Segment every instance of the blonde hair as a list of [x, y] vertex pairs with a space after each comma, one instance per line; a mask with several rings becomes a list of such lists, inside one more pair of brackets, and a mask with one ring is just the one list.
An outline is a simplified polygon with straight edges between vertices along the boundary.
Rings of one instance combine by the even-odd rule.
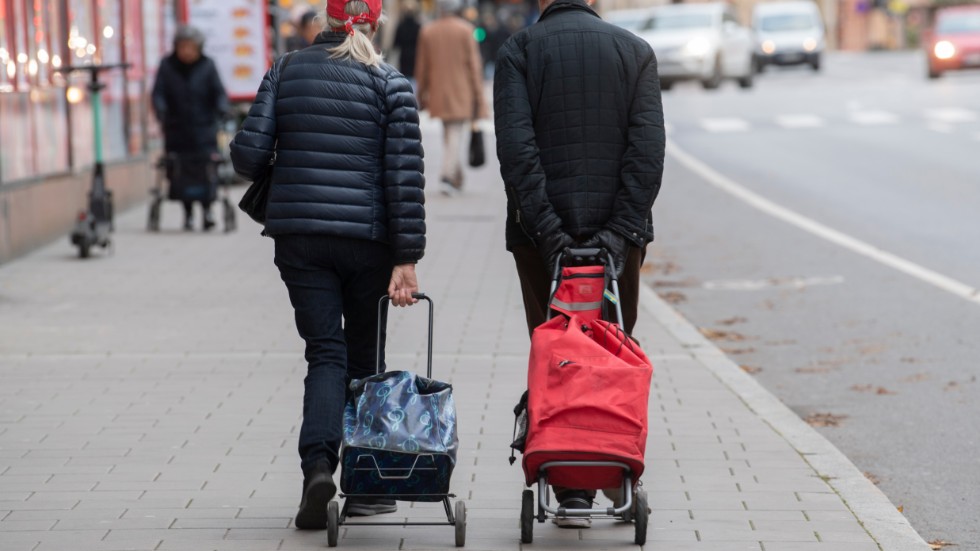
[[[374, 32], [370, 24], [366, 23], [353, 25], [354, 33], [348, 36], [342, 44], [330, 50], [332, 58], [348, 58], [369, 66], [377, 66], [382, 62], [383, 58], [376, 50], [369, 34]], [[335, 29], [344, 29], [347, 20], [340, 20], [330, 17], [323, 11], [317, 17], [317, 22], [326, 28]], [[345, 4], [345, 13], [353, 17], [369, 11], [367, 3], [360, 0], [351, 0]], [[385, 21], [386, 17], [382, 14], [377, 23], [378, 27]]]

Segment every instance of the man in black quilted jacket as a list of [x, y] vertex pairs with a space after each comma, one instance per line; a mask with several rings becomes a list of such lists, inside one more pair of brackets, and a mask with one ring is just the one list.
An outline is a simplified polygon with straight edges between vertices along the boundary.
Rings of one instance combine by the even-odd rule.
[[[591, 7], [592, 0], [538, 0], [542, 13], [537, 23], [509, 38], [498, 53], [494, 83], [494, 98], [497, 150], [508, 199], [506, 245], [514, 256], [521, 284], [529, 332], [545, 321], [553, 267], [558, 253], [568, 246], [601, 246], [610, 251], [619, 280], [625, 330], [631, 333], [637, 317], [640, 269], [647, 245], [653, 238], [651, 210], [661, 184], [665, 146], [665, 134], [656, 59], [650, 46], [633, 34], [601, 20]], [[594, 493], [555, 487], [557, 498], [567, 508], [590, 508]], [[563, 526], [588, 527], [588, 519], [570, 518], [557, 522]]]

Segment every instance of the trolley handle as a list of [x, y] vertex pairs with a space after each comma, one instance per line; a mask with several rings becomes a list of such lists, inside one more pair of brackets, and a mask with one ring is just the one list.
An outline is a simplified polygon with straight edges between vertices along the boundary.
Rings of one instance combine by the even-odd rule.
[[[428, 320], [427, 353], [427, 378], [432, 379], [433, 345], [434, 313], [434, 307], [432, 299], [425, 294], [420, 293], [412, 293], [412, 298], [419, 300], [423, 300], [428, 302]], [[381, 341], [382, 319], [382, 310], [391, 299], [388, 295], [383, 295], [378, 302], [378, 322], [376, 344], [376, 374], [380, 374], [381, 364]]]
[[[567, 247], [561, 251], [556, 259], [549, 296], [553, 298], [559, 283], [563, 262], [570, 258], [578, 263], [590, 261], [594, 264], [605, 264], [606, 272], [610, 279], [611, 290], [614, 298], [614, 304], [619, 326], [624, 328], [624, 322], [620, 300], [620, 292], [614, 266], [614, 260], [611, 253], [603, 247], [593, 248], [582, 247], [578, 248]], [[546, 312], [546, 319], [551, 320], [550, 298]]]

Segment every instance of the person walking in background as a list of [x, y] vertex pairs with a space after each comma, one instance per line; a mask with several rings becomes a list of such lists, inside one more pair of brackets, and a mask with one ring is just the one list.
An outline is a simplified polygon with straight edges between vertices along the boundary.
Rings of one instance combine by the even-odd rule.
[[293, 51], [303, 49], [310, 46], [313, 42], [318, 34], [322, 29], [322, 25], [317, 25], [316, 20], [317, 15], [315, 10], [309, 10], [302, 13], [298, 19], [294, 22], [295, 29], [295, 33], [286, 39], [286, 51]]
[[[326, 30], [317, 35], [312, 46], [279, 58], [264, 78], [245, 122], [231, 144], [232, 162], [239, 175], [254, 181], [272, 169], [265, 233], [275, 239], [275, 261], [288, 292], [300, 338], [304, 339], [307, 369], [299, 450], [304, 477], [301, 501], [294, 525], [301, 529], [325, 529], [328, 503], [337, 491], [332, 476], [338, 465], [343, 429], [343, 409], [348, 381], [375, 374], [376, 350], [380, 350], [383, 369], [385, 313], [379, 321], [377, 304], [386, 293], [396, 307], [417, 303], [412, 294], [419, 290], [414, 266], [423, 256], [425, 243], [423, 154], [416, 101], [409, 80], [382, 62], [371, 41], [381, 22], [381, 0], [327, 0]], [[349, 512], [355, 516], [395, 512], [395, 500], [363, 498], [350, 502]]]
[[217, 135], [219, 119], [229, 111], [228, 98], [214, 62], [203, 54], [204, 36], [198, 29], [184, 25], [176, 31], [173, 43], [173, 52], [160, 62], [152, 93], [152, 106], [164, 132], [167, 174], [170, 181], [168, 198], [183, 202], [185, 215], [184, 230], [193, 230], [193, 204], [198, 201], [202, 206], [203, 228], [210, 231], [215, 225], [211, 209], [217, 190], [213, 161], [218, 154]]
[[460, 0], [439, 0], [438, 5], [440, 16], [437, 20], [423, 27], [419, 39], [416, 66], [417, 92], [421, 109], [428, 110], [432, 117], [443, 120], [443, 157], [440, 175], [440, 191], [446, 195], [455, 195], [463, 188], [464, 178], [461, 157], [461, 148], [467, 128], [467, 123], [476, 124], [476, 120], [487, 117], [487, 108], [483, 93], [483, 65], [472, 25], [457, 15], [461, 7]]
[[414, 81], [415, 67], [418, 38], [420, 33], [421, 25], [418, 19], [418, 3], [414, 0], [406, 0], [402, 5], [403, 15], [396, 29], [393, 44], [399, 52], [399, 71], [408, 78]]
[[[497, 151], [508, 200], [506, 244], [514, 257], [521, 285], [529, 333], [546, 321], [552, 270], [561, 251], [570, 246], [605, 247], [613, 257], [613, 269], [618, 276], [625, 331], [631, 334], [638, 314], [639, 272], [647, 245], [653, 238], [651, 210], [661, 185], [666, 142], [656, 58], [648, 44], [631, 33], [602, 21], [591, 7], [592, 0], [538, 0], [542, 13], [538, 22], [508, 39], [498, 53], [494, 83], [494, 99]], [[596, 492], [555, 487], [556, 498], [565, 509], [590, 508]], [[564, 527], [589, 527], [589, 518], [571, 517], [555, 520]], [[623, 497], [607, 492], [614, 502]]]

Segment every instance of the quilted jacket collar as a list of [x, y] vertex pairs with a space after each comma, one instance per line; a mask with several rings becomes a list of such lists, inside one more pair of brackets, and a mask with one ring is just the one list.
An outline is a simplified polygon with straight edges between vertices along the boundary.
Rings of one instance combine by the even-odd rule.
[[594, 16], [599, 17], [597, 13], [583, 0], [555, 0], [541, 15], [539, 19], [540, 21], [560, 11], [573, 10], [585, 11]]
[[344, 32], [335, 32], [327, 30], [319, 33], [315, 38], [313, 44], [322, 44], [337, 45], [342, 44], [348, 35]]

